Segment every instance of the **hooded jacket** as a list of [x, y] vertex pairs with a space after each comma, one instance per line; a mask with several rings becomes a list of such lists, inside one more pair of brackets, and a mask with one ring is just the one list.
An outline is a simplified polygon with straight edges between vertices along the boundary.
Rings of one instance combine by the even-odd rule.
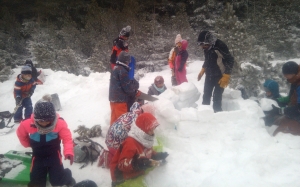
[[34, 115], [32, 114], [30, 118], [21, 122], [17, 130], [17, 135], [21, 144], [25, 147], [31, 147], [33, 152], [33, 156], [44, 157], [54, 154], [58, 154], [60, 156], [61, 149], [60, 144], [62, 140], [64, 149], [63, 152], [64, 156], [68, 155], [74, 155], [73, 150], [73, 145], [72, 136], [67, 124], [63, 119], [59, 117], [59, 114], [56, 114], [57, 120], [55, 128], [50, 133], [44, 134], [39, 134], [37, 128], [34, 123]]
[[295, 77], [291, 80], [287, 80], [291, 83], [291, 86], [289, 94], [290, 101], [289, 106], [294, 106], [298, 105], [298, 109], [300, 112], [300, 65], [298, 68], [298, 72]]
[[23, 98], [27, 97], [30, 92], [34, 92], [36, 85], [34, 83], [34, 79], [32, 78], [28, 81], [22, 79], [22, 74], [19, 74], [16, 79], [16, 81], [14, 87], [14, 98], [19, 97]]

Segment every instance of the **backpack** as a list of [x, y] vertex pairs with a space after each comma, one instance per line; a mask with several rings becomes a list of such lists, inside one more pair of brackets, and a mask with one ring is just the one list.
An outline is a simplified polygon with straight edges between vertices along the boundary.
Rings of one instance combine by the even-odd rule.
[[73, 140], [74, 144], [74, 162], [77, 163], [85, 163], [79, 168], [81, 169], [85, 167], [90, 161], [93, 165], [93, 162], [97, 160], [97, 159], [100, 154], [101, 150], [105, 149], [99, 144], [100, 143], [95, 142], [90, 139], [86, 137], [78, 137]]

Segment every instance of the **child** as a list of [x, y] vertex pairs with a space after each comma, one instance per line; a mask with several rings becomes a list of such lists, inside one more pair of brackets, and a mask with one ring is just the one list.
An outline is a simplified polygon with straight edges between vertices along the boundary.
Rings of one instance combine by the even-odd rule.
[[175, 66], [175, 59], [178, 53], [178, 46], [182, 44], [181, 43], [182, 39], [180, 34], [177, 34], [176, 38], [175, 39], [175, 47], [172, 48], [169, 54], [168, 61], [169, 65], [171, 69], [172, 77], [171, 75], [171, 80], [172, 86], [176, 86], [177, 84], [174, 68]]
[[28, 66], [23, 66], [21, 72], [17, 77], [14, 88], [14, 97], [17, 105], [21, 104], [21, 105], [17, 110], [15, 113], [14, 118], [14, 122], [17, 123], [21, 121], [23, 116], [23, 107], [25, 107], [25, 113], [24, 115], [25, 119], [28, 119], [32, 113], [33, 107], [32, 109], [32, 104], [31, 97], [34, 92], [36, 85], [34, 85], [34, 80], [32, 77], [32, 68]]
[[181, 43], [178, 43], [177, 47], [179, 50], [179, 51], [176, 57], [175, 62], [175, 73], [177, 84], [178, 85], [179, 85], [184, 82], [188, 82], [186, 76], [186, 63], [188, 56], [188, 52], [186, 50], [188, 46], [188, 44], [187, 40], [182, 40]]
[[112, 71], [110, 79], [109, 94], [109, 98], [111, 109], [111, 118], [110, 125], [112, 125], [120, 116], [128, 111], [127, 104], [129, 96], [134, 97], [138, 92], [139, 84], [135, 79], [131, 80], [130, 79], [128, 74], [129, 68], [128, 64], [130, 63], [130, 56], [128, 52], [122, 51], [119, 56], [113, 71]]
[[28, 58], [25, 62], [25, 65], [30, 66], [32, 69], [32, 77], [34, 80], [36, 85], [37, 84], [43, 84], [43, 82], [37, 78], [41, 73], [41, 70], [38, 72], [36, 68], [34, 66], [31, 60], [29, 59]]
[[51, 95], [45, 95], [42, 99], [35, 104], [34, 113], [31, 117], [32, 118], [22, 121], [17, 130], [17, 135], [21, 144], [25, 147], [31, 147], [33, 153], [30, 174], [30, 180], [29, 187], [46, 187], [47, 174], [49, 174], [49, 179], [52, 186], [74, 185], [75, 183], [70, 170], [63, 167], [60, 143], [62, 141], [64, 149], [63, 154], [65, 158], [70, 160], [70, 164], [72, 165], [74, 156], [73, 151], [73, 147], [72, 136], [67, 124], [55, 111], [54, 106], [51, 102]]
[[162, 76], [158, 76], [154, 79], [154, 83], [150, 86], [148, 91], [148, 95], [159, 95], [165, 91], [167, 89], [164, 83], [164, 80]]
[[125, 51], [128, 52], [128, 45], [127, 40], [129, 39], [131, 28], [130, 26], [126, 26], [121, 30], [118, 38], [117, 38], [113, 41], [113, 45], [112, 52], [110, 60], [111, 65], [111, 69], [113, 70], [115, 65], [116, 65], [117, 59], [121, 51]]
[[158, 163], [154, 160], [164, 160], [169, 154], [165, 152], [161, 153], [155, 153], [152, 148], [154, 141], [154, 132], [155, 128], [159, 125], [156, 119], [152, 114], [148, 113], [141, 113], [138, 117], [134, 125], [133, 123], [129, 132], [128, 136], [119, 148], [112, 161], [110, 166], [110, 170], [112, 179], [112, 185], [113, 187], [124, 182], [129, 179], [131, 179], [144, 174], [146, 169], [156, 165], [154, 164]]

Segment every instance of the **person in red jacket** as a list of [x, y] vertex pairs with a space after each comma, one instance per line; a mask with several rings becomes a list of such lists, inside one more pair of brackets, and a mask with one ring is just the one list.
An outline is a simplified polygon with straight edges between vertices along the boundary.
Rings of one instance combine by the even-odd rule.
[[128, 45], [127, 40], [129, 39], [131, 28], [130, 26], [126, 26], [121, 30], [118, 38], [117, 38], [113, 41], [113, 45], [112, 52], [110, 60], [111, 68], [113, 70], [116, 64], [117, 60], [118, 57], [122, 50], [128, 52]]
[[128, 180], [144, 174], [146, 169], [156, 165], [158, 160], [165, 160], [169, 153], [163, 152], [157, 153], [152, 149], [154, 141], [154, 132], [155, 128], [159, 125], [156, 119], [152, 114], [148, 113], [141, 113], [134, 124], [132, 124], [131, 129], [128, 134], [128, 136], [118, 149], [116, 154], [114, 156], [112, 161], [110, 165], [110, 169], [112, 180], [112, 187], [114, 187]]
[[73, 185], [76, 183], [72, 176], [71, 170], [67, 169], [64, 169], [62, 162], [62, 157], [60, 144], [62, 140], [64, 149], [63, 154], [65, 158], [70, 160], [70, 164], [72, 165], [74, 156], [72, 136], [67, 124], [55, 111], [54, 106], [51, 102], [51, 95], [47, 95], [35, 104], [34, 111], [30, 118], [21, 122], [17, 130], [17, 135], [21, 144], [25, 147], [32, 147], [32, 160], [30, 172], [30, 182], [27, 187], [46, 187], [47, 176], [49, 173], [49, 180], [52, 186]]

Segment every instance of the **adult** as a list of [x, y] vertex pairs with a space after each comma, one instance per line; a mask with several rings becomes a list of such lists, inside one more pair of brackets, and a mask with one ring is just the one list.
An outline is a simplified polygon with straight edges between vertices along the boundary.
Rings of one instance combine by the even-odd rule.
[[214, 112], [222, 111], [222, 95], [224, 91], [224, 88], [228, 86], [232, 69], [234, 63], [234, 59], [230, 53], [226, 44], [222, 41], [216, 38], [211, 32], [207, 31], [202, 31], [198, 37], [198, 45], [204, 50], [205, 60], [201, 70], [198, 76], [198, 82], [205, 73], [206, 75], [204, 87], [204, 91], [202, 105], [210, 105], [212, 95], [213, 97], [213, 106]]

